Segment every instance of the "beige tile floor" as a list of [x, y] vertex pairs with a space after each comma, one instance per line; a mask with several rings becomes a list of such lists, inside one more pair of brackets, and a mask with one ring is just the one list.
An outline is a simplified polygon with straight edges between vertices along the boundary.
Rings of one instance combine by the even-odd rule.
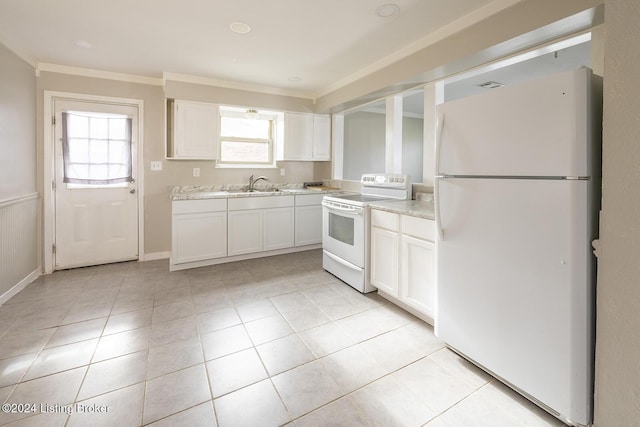
[[0, 308], [0, 400], [6, 403], [0, 415], [0, 425], [41, 426], [297, 426], [537, 426], [563, 425], [445, 348], [430, 326], [372, 294], [361, 295], [321, 269], [321, 251], [306, 252], [170, 273], [167, 261], [140, 263], [132, 262], [58, 272], [38, 279]]

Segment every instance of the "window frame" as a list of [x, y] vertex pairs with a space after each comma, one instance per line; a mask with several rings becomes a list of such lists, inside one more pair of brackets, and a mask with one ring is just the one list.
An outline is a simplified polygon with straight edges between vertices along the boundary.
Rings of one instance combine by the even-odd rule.
[[[216, 167], [225, 168], [276, 168], [276, 140], [278, 124], [281, 114], [273, 111], [258, 110], [259, 115], [258, 120], [268, 120], [270, 138], [265, 139], [261, 138], [226, 137], [222, 135], [222, 123], [223, 117], [236, 118], [251, 120], [246, 118], [245, 115], [247, 108], [224, 106], [220, 106], [219, 110], [218, 145], [218, 158], [216, 162]], [[252, 160], [242, 161], [231, 161], [223, 159], [223, 141], [230, 142], [256, 143], [268, 145], [268, 161], [260, 162]]]

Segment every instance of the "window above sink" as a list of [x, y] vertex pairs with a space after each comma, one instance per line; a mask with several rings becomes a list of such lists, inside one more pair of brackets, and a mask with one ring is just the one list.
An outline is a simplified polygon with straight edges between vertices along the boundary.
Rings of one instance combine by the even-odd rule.
[[276, 132], [278, 121], [282, 120], [282, 113], [269, 111], [220, 106], [219, 149], [217, 167], [275, 167], [275, 155], [274, 157]]

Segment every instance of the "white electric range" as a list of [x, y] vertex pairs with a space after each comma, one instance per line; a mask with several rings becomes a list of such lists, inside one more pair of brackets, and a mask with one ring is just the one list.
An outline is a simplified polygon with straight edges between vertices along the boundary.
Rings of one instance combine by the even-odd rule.
[[369, 203], [376, 201], [394, 199], [402, 200], [411, 198], [411, 185], [407, 175], [387, 174], [364, 174], [361, 179], [361, 194], [337, 194], [325, 196], [322, 201], [323, 211], [323, 268], [339, 278], [357, 290], [363, 293], [371, 292], [378, 289], [370, 284], [369, 265], [369, 220], [370, 215]]

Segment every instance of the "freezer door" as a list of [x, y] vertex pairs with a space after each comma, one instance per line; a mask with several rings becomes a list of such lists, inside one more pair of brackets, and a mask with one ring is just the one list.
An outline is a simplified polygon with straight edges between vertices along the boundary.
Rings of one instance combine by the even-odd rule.
[[437, 295], [436, 334], [450, 346], [503, 379], [575, 422], [587, 425], [591, 418], [593, 365], [593, 316], [594, 262], [590, 242], [589, 183], [584, 181], [516, 180], [488, 179], [444, 179], [440, 184], [440, 209], [443, 238], [437, 241]]
[[436, 174], [461, 175], [538, 176], [590, 176], [592, 158], [596, 153], [591, 140], [590, 125], [591, 71], [585, 67], [574, 71], [558, 74], [545, 78], [492, 90], [485, 93], [445, 103], [438, 107], [439, 118], [444, 120], [438, 143], [440, 150], [439, 169]]

